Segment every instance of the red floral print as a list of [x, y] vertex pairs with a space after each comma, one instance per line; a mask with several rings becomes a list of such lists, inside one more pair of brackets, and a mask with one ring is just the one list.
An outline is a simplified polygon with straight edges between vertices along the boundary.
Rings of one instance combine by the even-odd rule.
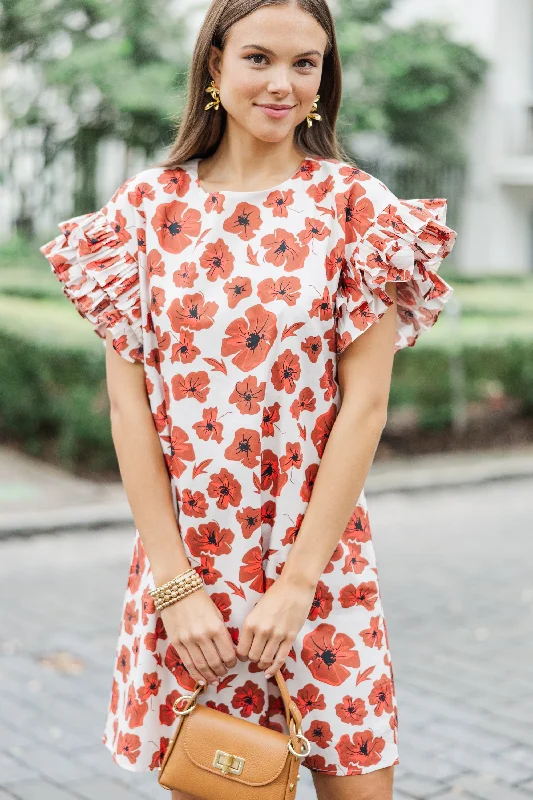
[[[149, 168], [126, 180], [100, 210], [60, 222], [60, 234], [41, 248], [68, 299], [102, 340], [110, 330], [113, 349], [126, 361], [143, 366], [147, 398], [168, 476], [177, 528], [190, 562], [237, 645], [244, 618], [280, 575], [304, 521], [322, 459], [342, 403], [337, 367], [344, 350], [382, 317], [393, 301], [385, 289], [389, 281], [397, 282], [395, 351], [415, 345], [420, 335], [432, 327], [453, 291], [437, 270], [452, 248], [456, 233], [445, 225], [446, 200], [400, 200], [378, 178], [338, 159], [307, 157], [290, 179], [276, 187], [254, 192], [204, 192], [198, 180], [198, 157], [174, 169]], [[366, 497], [363, 489], [316, 586], [312, 604], [282, 671], [292, 698], [300, 710], [312, 749], [303, 766], [330, 775], [364, 774], [398, 762], [398, 714], [392, 666]], [[115, 656], [112, 661], [108, 713], [102, 740], [119, 766], [132, 771], [158, 770], [178, 721], [172, 703], [196, 687], [169, 635], [149, 593], [155, 582], [139, 531], [135, 530]], [[197, 701], [275, 730], [287, 730], [279, 691], [254, 662], [239, 662], [217, 686], [208, 685]]]

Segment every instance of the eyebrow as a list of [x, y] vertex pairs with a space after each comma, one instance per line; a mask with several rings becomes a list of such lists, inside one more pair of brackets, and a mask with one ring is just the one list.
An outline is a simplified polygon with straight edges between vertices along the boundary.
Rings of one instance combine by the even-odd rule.
[[[254, 44], [247, 44], [242, 47], [241, 50], [251, 48], [259, 50], [270, 55], [275, 55], [274, 51], [260, 45]], [[322, 57], [322, 53], [316, 50], [311, 50], [306, 52], [302, 53], [296, 55], [295, 58], [300, 58], [311, 55]]]

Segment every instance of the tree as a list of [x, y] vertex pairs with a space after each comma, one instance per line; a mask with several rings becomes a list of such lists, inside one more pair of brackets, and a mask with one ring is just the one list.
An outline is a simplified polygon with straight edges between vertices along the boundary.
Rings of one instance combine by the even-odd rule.
[[472, 47], [451, 41], [444, 25], [421, 23], [409, 29], [392, 29], [384, 20], [384, 15], [392, 5], [391, 0], [341, 0], [339, 8], [339, 46], [344, 69], [344, 86], [341, 129], [347, 132], [362, 131], [377, 131], [383, 133], [393, 145], [402, 146], [426, 157], [433, 157], [446, 164], [460, 164], [464, 158], [461, 135], [465, 118], [474, 90], [482, 81], [488, 63]]
[[[95, 174], [97, 143], [105, 136], [117, 136], [124, 140], [128, 147], [142, 147], [149, 157], [168, 140], [180, 102], [179, 96], [186, 76], [183, 18], [170, 16], [169, 3], [163, 0], [121, 0], [110, 3], [105, 0], [60, 0], [56, 3], [31, 5], [24, 0], [11, 0], [0, 19], [0, 48], [8, 54], [17, 78], [5, 96], [13, 124], [20, 126], [37, 125], [43, 128], [45, 164], [51, 163], [61, 149], [74, 149], [76, 166], [75, 213], [83, 213], [97, 205]], [[26, 100], [22, 105], [19, 98], [23, 86]]]

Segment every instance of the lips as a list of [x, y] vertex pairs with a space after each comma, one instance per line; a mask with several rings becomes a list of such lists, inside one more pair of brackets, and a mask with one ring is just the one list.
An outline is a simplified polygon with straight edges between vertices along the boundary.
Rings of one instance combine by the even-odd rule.
[[293, 106], [284, 105], [266, 104], [256, 104], [260, 106], [260, 107], [273, 109], [276, 110], [290, 110]]

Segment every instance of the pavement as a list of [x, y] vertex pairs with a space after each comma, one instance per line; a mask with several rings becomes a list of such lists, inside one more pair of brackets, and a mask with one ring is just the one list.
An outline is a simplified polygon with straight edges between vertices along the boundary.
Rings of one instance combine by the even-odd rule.
[[[400, 764], [395, 768], [395, 800], [533, 800], [533, 569], [533, 452], [525, 450], [514, 453], [404, 461], [374, 465], [366, 488], [398, 695]], [[0, 544], [0, 800], [138, 800], [170, 797], [157, 783], [157, 773], [132, 773], [118, 767], [101, 741], [110, 688], [123, 594], [127, 581], [134, 529], [131, 519], [104, 525], [105, 515], [123, 502], [117, 486], [92, 485], [0, 450], [0, 517], [3, 533]], [[297, 800], [315, 800], [308, 770], [303, 769]], [[79, 510], [93, 514], [85, 528]]]

